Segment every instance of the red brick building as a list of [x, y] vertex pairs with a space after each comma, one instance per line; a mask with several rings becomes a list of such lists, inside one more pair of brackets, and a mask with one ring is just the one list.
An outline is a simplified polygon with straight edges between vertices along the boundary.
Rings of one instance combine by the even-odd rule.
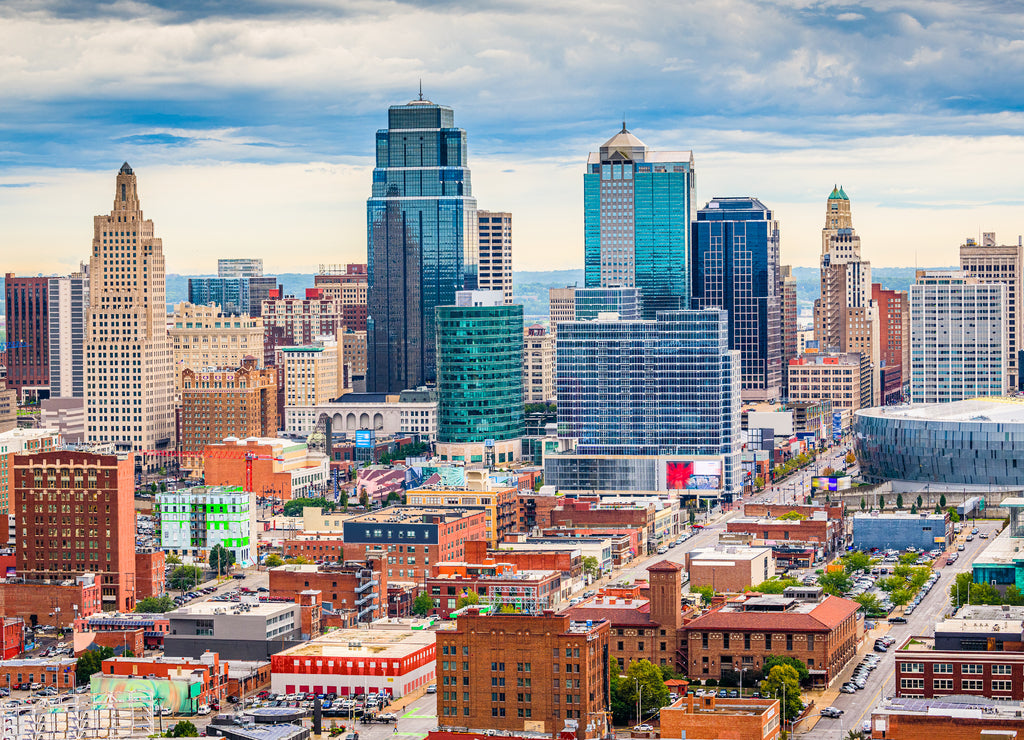
[[218, 653], [206, 652], [199, 659], [159, 657], [113, 657], [102, 661], [101, 673], [107, 676], [123, 676], [130, 677], [149, 676], [159, 679], [167, 679], [181, 672], [202, 678], [200, 693], [190, 698], [195, 700], [195, 705], [209, 704], [213, 700], [227, 699], [228, 680], [229, 662], [221, 661]]
[[376, 555], [387, 558], [387, 580], [422, 582], [430, 572], [430, 566], [440, 561], [465, 561], [465, 543], [477, 540], [487, 542], [486, 510], [480, 509], [456, 509], [406, 506], [402, 507], [390, 507], [365, 514], [343, 522], [343, 535], [346, 560], [365, 560]]
[[1024, 705], [1018, 702], [978, 699], [911, 699], [900, 697], [888, 697], [881, 700], [871, 711], [871, 733], [866, 736], [875, 740], [935, 740], [939, 738], [954, 738], [958, 740], [990, 740], [994, 738], [1011, 738], [1024, 736]]
[[[73, 578], [77, 573], [94, 573], [99, 584], [103, 609], [132, 612], [136, 602], [134, 482], [134, 458], [70, 451], [49, 451], [16, 456], [14, 463], [14, 514], [17, 531], [16, 566], [19, 575], [29, 579], [50, 579], [58, 582]], [[74, 614], [61, 615], [73, 620]]]
[[538, 492], [520, 490], [517, 499], [517, 519], [520, 531], [529, 531], [536, 527], [549, 527], [551, 523], [551, 511], [565, 502], [564, 496]]
[[136, 599], [139, 600], [153, 596], [160, 596], [166, 593], [165, 578], [165, 554], [163, 550], [155, 549], [144, 549], [135, 552], [136, 595]]
[[284, 540], [282, 544], [282, 554], [283, 558], [303, 557], [315, 563], [322, 563], [339, 562], [344, 560], [344, 543], [340, 534], [302, 534], [292, 539]]
[[660, 722], [661, 738], [729, 738], [733, 740], [773, 740], [781, 736], [781, 708], [779, 699], [757, 698], [719, 698], [711, 691], [707, 696], [683, 696], [671, 705], [660, 710]]
[[76, 618], [101, 611], [101, 591], [98, 576], [87, 574], [75, 578], [71, 585], [57, 585], [40, 580], [15, 583], [11, 582], [0, 584], [0, 614], [10, 617], [21, 617], [29, 626], [50, 625], [66, 628], [72, 626]]
[[814, 685], [823, 686], [833, 681], [855, 654], [858, 639], [864, 628], [857, 616], [858, 603], [834, 596], [820, 597], [820, 589], [798, 589], [788, 589], [783, 596], [748, 594], [727, 600], [724, 605], [697, 618], [685, 626], [689, 666], [687, 673], [690, 678], [721, 678], [722, 671], [760, 671], [767, 655], [795, 656], [806, 664]]
[[8, 272], [5, 277], [6, 323], [6, 340], [8, 344], [5, 363], [7, 370], [6, 382], [8, 388], [16, 390], [21, 401], [25, 399], [24, 388], [49, 388], [49, 332], [48, 277], [18, 277]]
[[470, 562], [479, 562], [488, 558], [499, 558], [504, 562], [510, 563], [522, 570], [555, 570], [571, 580], [579, 580], [583, 574], [582, 556], [571, 551], [554, 551], [542, 550], [532, 551], [510, 550], [489, 550], [487, 542], [478, 540], [465, 543], [465, 559]]
[[76, 662], [75, 658], [49, 658], [48, 659], [30, 658], [0, 661], [0, 686], [8, 687], [21, 683], [40, 683], [46, 686], [53, 686], [61, 690], [74, 689], [76, 682], [75, 666]]
[[332, 563], [323, 565], [309, 564], [283, 565], [269, 570], [270, 598], [294, 599], [296, 594], [309, 589], [321, 591], [321, 601], [331, 604], [334, 611], [341, 612], [351, 610], [356, 612], [355, 622], [367, 622], [387, 616], [387, 596], [388, 590], [387, 573], [380, 556], [361, 562]]
[[816, 513], [823, 512], [828, 519], [841, 520], [844, 515], [844, 508], [843, 504], [831, 505], [806, 505], [791, 503], [763, 503], [752, 502], [743, 504], [743, 513], [745, 517], [776, 518], [792, 512], [797, 512], [810, 520]]
[[877, 302], [879, 322], [879, 348], [882, 362], [880, 369], [882, 376], [882, 404], [887, 405], [900, 402], [903, 398], [903, 385], [909, 383], [909, 347], [910, 341], [908, 292], [885, 289], [875, 282], [872, 286], [872, 298]]
[[585, 499], [563, 500], [563, 504], [552, 509], [550, 513], [550, 527], [572, 527], [606, 529], [613, 529], [626, 527], [637, 529], [649, 534], [653, 532], [655, 517], [655, 507], [651, 505], [644, 506], [639, 504], [622, 504], [606, 505], [595, 499]]
[[610, 624], [609, 652], [619, 663], [623, 673], [631, 662], [647, 659], [656, 665], [664, 665], [685, 670], [687, 639], [683, 626], [697, 613], [683, 614], [681, 607], [683, 569], [680, 564], [665, 560], [648, 567], [650, 581], [645, 598], [635, 598], [634, 593], [639, 595], [640, 589], [631, 589], [629, 595], [623, 596], [609, 590], [564, 611], [573, 621], [604, 620]]
[[627, 564], [646, 551], [646, 540], [643, 530], [632, 528], [596, 528], [574, 527], [553, 527], [542, 530], [541, 537], [563, 537], [572, 538], [598, 536], [610, 538], [612, 548], [612, 562], [617, 568]]
[[458, 617], [455, 629], [437, 632], [437, 720], [440, 730], [456, 727], [514, 732], [528, 730], [555, 736], [564, 728], [566, 718], [579, 722], [578, 739], [604, 737], [608, 729], [604, 721], [609, 700], [608, 622], [574, 623], [568, 615], [549, 612], [535, 616], [504, 614], [486, 616], [472, 610]]
[[519, 570], [515, 565], [499, 560], [487, 559], [480, 563], [462, 562], [444, 562], [432, 566], [432, 573], [426, 580], [425, 588], [436, 604], [430, 613], [446, 619], [457, 609], [458, 599], [471, 593], [476, 593], [482, 603], [489, 603], [495, 611], [502, 606], [509, 606], [525, 612], [535, 614], [545, 609], [554, 608], [560, 600], [561, 574], [553, 570]]
[[10, 660], [16, 658], [24, 651], [24, 633], [25, 623], [23, 619], [15, 617], [3, 617], [0, 623], [0, 660]]
[[805, 544], [821, 549], [825, 557], [844, 548], [844, 532], [842, 520], [824, 518], [799, 520], [762, 519], [745, 517], [730, 520], [727, 524], [727, 532], [747, 533], [752, 535], [757, 543], [787, 547], [795, 543]]
[[[1018, 641], [1016, 650], [935, 650], [935, 638], [918, 636], [910, 639], [895, 653], [895, 683], [896, 697], [933, 698], [955, 695], [971, 695], [1003, 700], [1024, 701], [1024, 655]], [[1020, 627], [1018, 623], [1016, 638], [1020, 639]], [[1008, 635], [993, 635], [993, 644], [996, 637], [1008, 637]]]

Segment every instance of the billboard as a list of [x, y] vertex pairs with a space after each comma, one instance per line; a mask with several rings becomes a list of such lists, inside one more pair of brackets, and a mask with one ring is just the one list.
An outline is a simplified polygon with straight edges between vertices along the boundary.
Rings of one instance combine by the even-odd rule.
[[90, 678], [90, 693], [95, 701], [106, 695], [122, 696], [131, 693], [155, 698], [160, 707], [168, 708], [175, 714], [192, 714], [198, 707], [198, 699], [202, 690], [202, 682], [192, 678], [183, 679], [143, 678], [96, 673]]
[[852, 480], [851, 476], [831, 477], [818, 476], [812, 477], [811, 482], [812, 489], [818, 489], [824, 491], [838, 491], [851, 489], [852, 484]]
[[695, 460], [693, 461], [667, 461], [666, 466], [666, 481], [668, 490], [720, 490], [722, 486], [722, 479], [723, 475], [722, 464], [721, 460]]
[[371, 448], [375, 446], [375, 430], [357, 430], [355, 434], [356, 444], [356, 448]]
[[832, 430], [833, 438], [837, 440], [842, 437], [842, 415], [841, 411], [833, 411], [832, 418]]

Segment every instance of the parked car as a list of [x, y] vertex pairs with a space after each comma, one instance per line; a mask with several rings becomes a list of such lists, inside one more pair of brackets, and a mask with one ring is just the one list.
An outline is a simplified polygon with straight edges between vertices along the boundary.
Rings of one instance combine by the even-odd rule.
[[906, 624], [908, 620], [904, 617], [900, 616], [891, 616], [888, 618], [888, 622], [894, 624]]
[[426, 693], [431, 694], [436, 694], [437, 692], [437, 686], [436, 684], [432, 684], [427, 686]]

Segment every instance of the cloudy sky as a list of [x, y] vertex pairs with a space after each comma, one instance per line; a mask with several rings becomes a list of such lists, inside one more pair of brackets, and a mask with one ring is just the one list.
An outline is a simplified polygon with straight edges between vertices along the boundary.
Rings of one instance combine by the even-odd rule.
[[413, 98], [421, 78], [427, 98], [455, 107], [456, 123], [468, 131], [475, 193], [482, 208], [513, 211], [516, 269], [576, 268], [582, 264], [582, 167], [588, 153], [617, 130], [625, 113], [629, 127], [652, 148], [694, 150], [699, 205], [714, 196], [755, 195], [774, 208], [781, 223], [784, 262], [817, 265], [824, 200], [835, 182], [849, 192], [866, 254], [876, 265], [953, 264], [962, 238], [992, 229], [1005, 242], [1024, 232], [1024, 11], [1019, 1], [884, 0], [855, 4], [795, 0], [625, 1], [591, 0], [114, 0], [5, 0], [0, 7], [0, 240], [5, 270], [28, 274], [67, 270], [88, 254], [92, 216], [110, 210], [115, 172], [124, 159], [135, 167], [146, 214], [155, 221], [171, 272], [211, 272], [217, 256], [263, 256], [268, 272], [308, 270], [323, 262], [365, 261], [365, 202], [369, 189], [374, 131], [386, 125], [386, 107]]

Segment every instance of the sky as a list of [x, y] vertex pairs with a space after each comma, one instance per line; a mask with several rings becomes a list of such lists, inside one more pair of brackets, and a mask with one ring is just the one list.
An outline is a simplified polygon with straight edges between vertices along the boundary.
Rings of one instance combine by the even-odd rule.
[[670, 1], [541, 0], [5, 0], [0, 7], [0, 244], [4, 270], [25, 274], [68, 272], [89, 254], [93, 216], [111, 210], [116, 171], [127, 160], [138, 176], [143, 208], [163, 240], [168, 272], [214, 273], [217, 257], [264, 257], [267, 274], [315, 270], [318, 264], [366, 261], [365, 202], [369, 192], [375, 130], [386, 126], [386, 107], [415, 98], [421, 79], [425, 98], [454, 107], [457, 126], [467, 129], [474, 190], [480, 208], [513, 212], [514, 267], [528, 271], [580, 267], [583, 259], [582, 174], [587, 155], [626, 123], [652, 149], [694, 151], [698, 208], [714, 196], [756, 196], [773, 209], [781, 227], [783, 263], [817, 266], [826, 197], [836, 183], [849, 194], [864, 256], [877, 266], [950, 265], [963, 238], [992, 230], [1004, 244], [1024, 231], [1024, 5], [1016, 1], [898, 0], [856, 3], [767, 0]]

